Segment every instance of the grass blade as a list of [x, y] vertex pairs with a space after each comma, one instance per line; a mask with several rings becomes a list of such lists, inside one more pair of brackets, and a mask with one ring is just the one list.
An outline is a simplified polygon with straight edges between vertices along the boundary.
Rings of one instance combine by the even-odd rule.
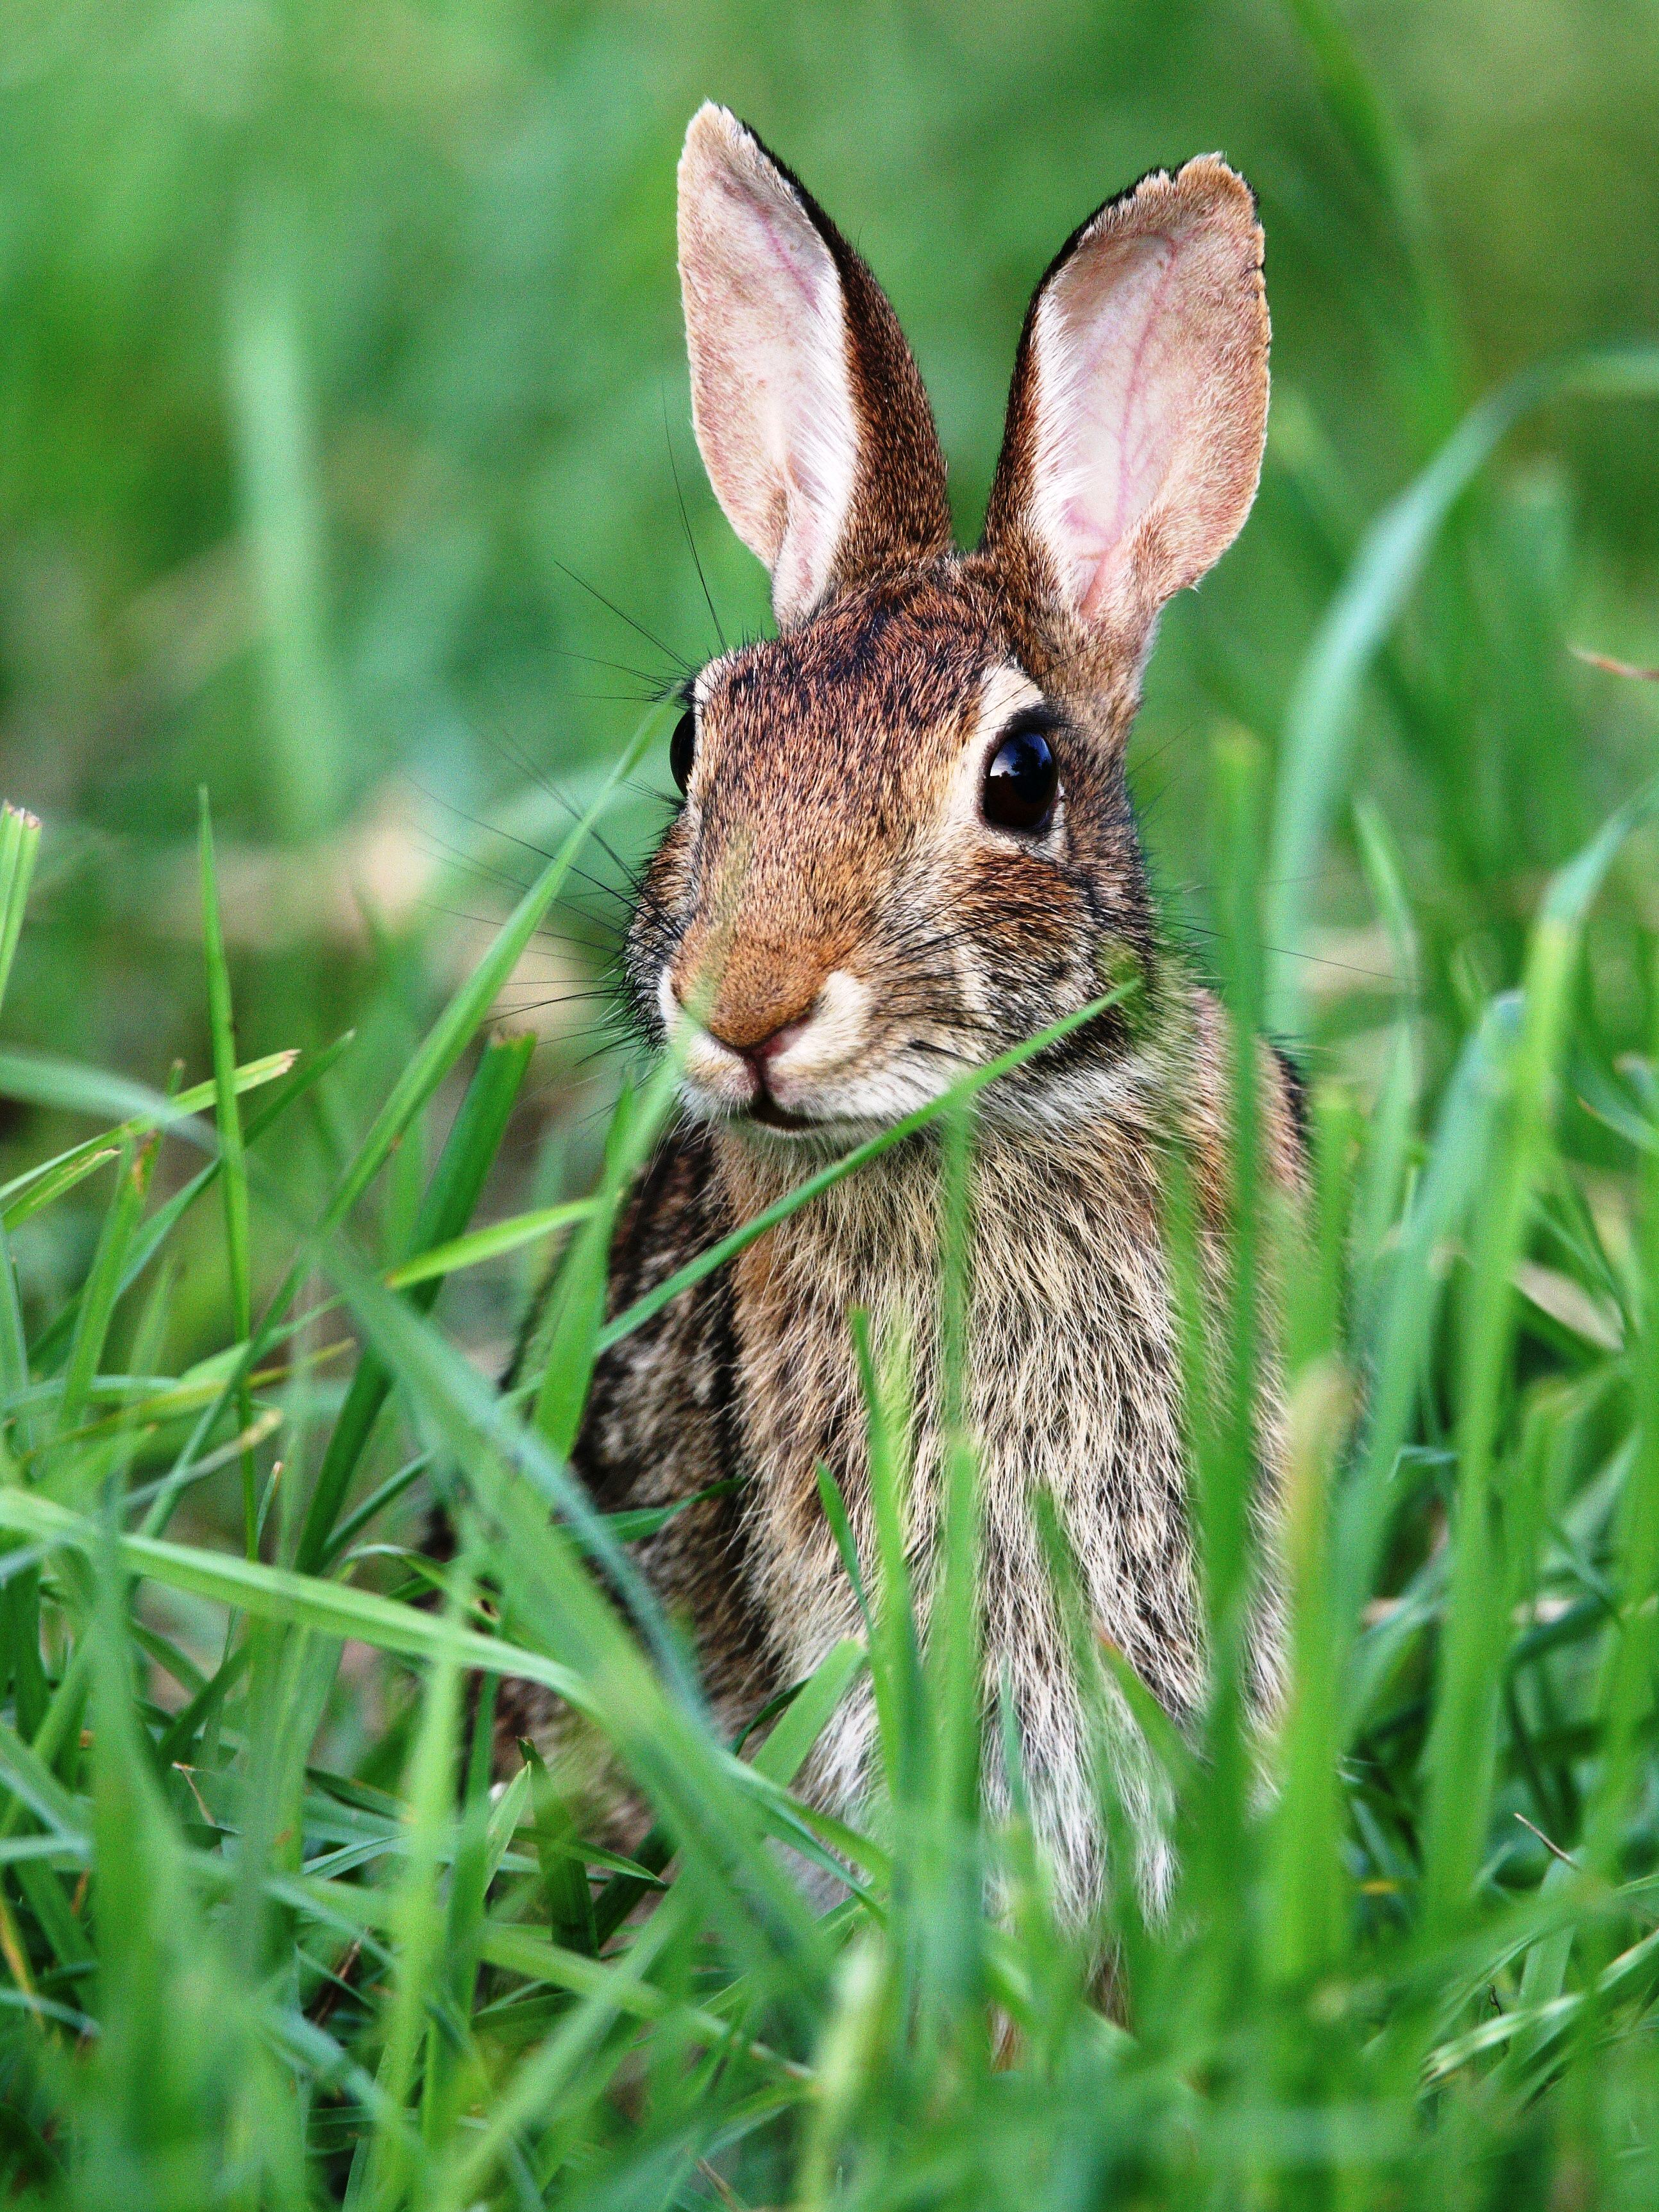
[[149, 1179], [155, 1161], [156, 1140], [153, 1135], [136, 1142], [130, 1139], [124, 1142], [115, 1200], [107, 1211], [84, 1291], [69, 1357], [58, 1414], [59, 1435], [75, 1427], [82, 1415], [102, 1353], [120, 1286], [122, 1271], [147, 1198]]
[[962, 1108], [991, 1084], [1125, 1000], [1134, 988], [1133, 982], [1117, 987], [960, 1079], [939, 1096], [805, 1180], [793, 1191], [670, 1276], [605, 1325], [599, 1333], [596, 1349], [600, 1354], [649, 1320], [684, 1291], [705, 1277], [823, 1192], [914, 1135]]
[[[204, 786], [198, 793], [200, 899], [224, 1217], [226, 1260], [234, 1341], [246, 1342], [252, 1331], [248, 1191], [242, 1126], [235, 1085], [235, 1044], [231, 989], [222, 936], [208, 793]], [[252, 1454], [244, 1452], [241, 1467], [245, 1544], [249, 1557], [257, 1556], [258, 1504]], [[251, 1395], [245, 1379], [239, 1393], [238, 1428], [246, 1432], [252, 1422]]]
[[591, 1199], [567, 1202], [517, 1215], [433, 1247], [392, 1269], [383, 1279], [388, 1289], [404, 1290], [489, 1261], [543, 1240], [588, 1218], [597, 1211], [598, 1201]]
[[40, 844], [42, 825], [33, 814], [8, 802], [0, 807], [0, 1006], [3, 1001], [19, 939]]
[[1533, 365], [1509, 380], [1470, 411], [1428, 466], [1370, 526], [1304, 657], [1288, 705], [1279, 755], [1276, 800], [1266, 880], [1270, 885], [1266, 938], [1278, 948], [1269, 994], [1269, 1019], [1279, 1032], [1301, 1030], [1301, 975], [1292, 955], [1303, 941], [1311, 893], [1325, 843], [1350, 777], [1363, 684], [1384, 639], [1400, 617], [1446, 517], [1509, 432], [1535, 409], [1570, 393], [1626, 397], [1659, 395], [1659, 345], [1589, 348]]

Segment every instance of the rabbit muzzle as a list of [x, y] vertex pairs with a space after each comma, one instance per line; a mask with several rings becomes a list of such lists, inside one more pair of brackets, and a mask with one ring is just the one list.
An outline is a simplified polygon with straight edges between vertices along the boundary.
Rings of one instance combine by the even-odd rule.
[[823, 1086], [855, 1068], [866, 1040], [871, 994], [868, 987], [848, 969], [836, 969], [781, 994], [734, 999], [723, 990], [700, 1020], [683, 998], [672, 965], [664, 964], [659, 983], [659, 1008], [667, 1034], [679, 1039], [685, 1086], [694, 1103], [715, 1116], [744, 1116], [764, 1127], [791, 1134], [805, 1133], [837, 1117], [814, 1111]]

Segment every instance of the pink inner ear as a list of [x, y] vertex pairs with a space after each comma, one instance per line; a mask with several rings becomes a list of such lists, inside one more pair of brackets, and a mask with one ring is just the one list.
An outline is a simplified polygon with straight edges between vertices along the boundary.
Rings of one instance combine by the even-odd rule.
[[848, 373], [839, 273], [826, 246], [784, 180], [744, 148], [715, 146], [716, 160], [682, 179], [681, 256], [693, 376], [694, 413], [699, 444], [716, 495], [738, 532], [772, 570], [774, 607], [785, 623], [806, 611], [825, 588], [851, 495], [857, 463], [857, 438]]
[[1030, 350], [1036, 419], [1022, 493], [1026, 524], [1049, 554], [1061, 597], [1083, 620], [1136, 647], [1146, 642], [1158, 610], [1173, 592], [1196, 581], [1233, 540], [1253, 499], [1266, 424], [1267, 327], [1261, 281], [1261, 236], [1245, 186], [1218, 161], [1202, 156], [1176, 176], [1148, 178], [1127, 201], [1114, 203], [1086, 229], [1038, 299]]
[[1049, 526], [1063, 543], [1084, 616], [1096, 619], [1112, 594], [1136, 528], [1170, 478], [1195, 380], [1181, 361], [1182, 319], [1167, 312], [1182, 252], [1175, 239], [1158, 234], [1078, 258], [1054, 287], [1052, 360], [1044, 362], [1045, 386], [1053, 374], [1054, 392], [1043, 410], [1057, 493]]
[[[792, 288], [802, 309], [810, 314], [822, 313], [823, 278], [822, 264], [828, 257], [815, 236], [810, 245], [773, 219], [748, 191], [729, 178], [721, 179], [718, 188], [737, 255], [738, 282], [751, 301], [765, 301], [774, 313], [784, 307]], [[745, 258], [750, 265], [752, 280], [745, 283], [740, 272]]]

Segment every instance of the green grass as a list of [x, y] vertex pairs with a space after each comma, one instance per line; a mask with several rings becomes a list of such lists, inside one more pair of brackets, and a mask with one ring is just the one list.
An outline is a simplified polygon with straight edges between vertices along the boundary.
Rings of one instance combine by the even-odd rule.
[[[137, 10], [71, 50], [42, 17], [0, 91], [9, 227], [0, 818], [0, 2191], [11, 2202], [190, 2212], [190, 2207], [1648, 2208], [1659, 2200], [1659, 879], [1654, 687], [1586, 665], [1570, 649], [1654, 663], [1658, 301], [1641, 155], [1654, 74], [1611, 10], [1530, 1], [1401, 12], [1362, 49], [1331, 1], [1007, 14], [356, 5], [263, 15]], [[1221, 143], [1261, 185], [1275, 307], [1275, 420], [1255, 518], [1212, 587], [1171, 611], [1131, 768], [1173, 933], [1214, 975], [1242, 1041], [1265, 1022], [1300, 1053], [1310, 1076], [1314, 1191], [1289, 1225], [1255, 1175], [1250, 1085], [1233, 1133], [1237, 1217], [1248, 1249], [1218, 1336], [1198, 1327], [1178, 1172], [1171, 1255], [1185, 1292], [1194, 1506], [1218, 1665], [1210, 1709], [1179, 1740], [1102, 1649], [1073, 1601], [1065, 1535], [1034, 1502], [1096, 1725], [1120, 1734], [1127, 1699], [1176, 1844], [1176, 1888], [1151, 1919], [1132, 1881], [1085, 1931], [1056, 1923], [1009, 1715], [975, 1688], [973, 1439], [958, 1434], [941, 1524], [933, 1633], [922, 1638], [905, 1545], [905, 1377], [855, 1315], [870, 1420], [874, 1551], [856, 1569], [867, 1634], [831, 1653], [756, 1746], [717, 1741], [678, 1625], [661, 1615], [625, 1549], [651, 1517], [594, 1512], [565, 1455], [597, 1357], [665, 1297], [605, 1318], [609, 1224], [668, 1109], [672, 1071], [585, 1061], [667, 716], [581, 698], [665, 657], [585, 596], [563, 561], [672, 646], [707, 626], [664, 443], [664, 392], [676, 393], [671, 161], [684, 115], [706, 90], [751, 112], [889, 274], [933, 381], [968, 520], [988, 468], [1017, 315], [1029, 283], [1079, 215], [1149, 161]], [[1284, 1564], [1291, 1604], [1291, 1680], [1262, 1788], [1237, 1689], [1251, 1571], [1251, 1379], [1271, 1327], [1291, 1405]], [[485, 1758], [495, 1682], [521, 1672], [568, 1696], [654, 1812], [636, 1861], [586, 1840], [580, 1766], [522, 1772], [493, 1796]], [[885, 1778], [859, 1832], [790, 1794], [813, 1739], [867, 1668]], [[903, 1139], [940, 1147], [947, 1354], [960, 1357], [975, 1099], [988, 1070]], [[712, 514], [670, 396], [678, 467], [710, 585], [729, 628], [760, 619], [757, 581]], [[492, 1386], [532, 1283], [556, 1267], [525, 1389]], [[838, 1853], [848, 1898], [820, 1918], [787, 1869]], [[459, 1547], [437, 1568], [421, 1552], [440, 1497]], [[1129, 1822], [1109, 1796], [1100, 1820], [1126, 1868]]]

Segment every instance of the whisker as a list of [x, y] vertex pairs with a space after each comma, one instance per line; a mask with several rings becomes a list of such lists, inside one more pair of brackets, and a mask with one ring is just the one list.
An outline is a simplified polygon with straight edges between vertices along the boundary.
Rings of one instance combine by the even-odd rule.
[[612, 601], [557, 556], [550, 556], [554, 564], [615, 616], [649, 642], [684, 672], [690, 672], [693, 665], [636, 620], [627, 614]]
[[568, 658], [633, 677], [641, 683], [654, 689], [658, 680], [651, 672], [642, 671], [633, 665], [562, 647], [552, 647], [551, 650], [561, 657]]
[[[1276, 957], [1292, 958], [1362, 977], [1389, 986], [1404, 994], [1400, 978], [1388, 972], [1372, 970], [1326, 957], [1264, 943], [1260, 949]], [[1231, 944], [1236, 940], [1232, 933], [1189, 921], [1182, 921], [1177, 925], [1200, 935]]]
[[[477, 817], [427, 789], [404, 770], [406, 779], [433, 804], [446, 809], [479, 830], [503, 838], [540, 857], [544, 861], [552, 861], [554, 854], [533, 842]], [[573, 864], [568, 872], [605, 896], [621, 899], [622, 894], [615, 888]], [[530, 887], [521, 884], [519, 887], [521, 891]]]
[[[503, 927], [504, 916], [488, 916], [452, 908], [423, 897], [418, 902], [424, 910], [472, 923], [492, 931], [498, 931]], [[607, 952], [610, 949], [603, 941], [579, 937], [552, 930], [543, 925], [533, 933], [551, 942], [596, 953]]]
[[[574, 803], [527, 755], [519, 750], [516, 745], [498, 733], [489, 739], [501, 756], [544, 792], [574, 820], [582, 818]], [[638, 889], [635, 872], [611, 845], [595, 823], [589, 825], [589, 834], [612, 860], [633, 889]]]
[[690, 526], [679, 479], [667, 410], [667, 396], [665, 386], [661, 394], [665, 438], [681, 521], [721, 653], [726, 650], [724, 631], [715, 608]]
[[[416, 833], [430, 841], [459, 866], [505, 885], [520, 898], [529, 887], [508, 872], [450, 845], [429, 830]], [[561, 896], [550, 902], [555, 908], [579, 916], [600, 930], [615, 932], [615, 921], [594, 915], [573, 896]], [[607, 892], [625, 914], [631, 914], [631, 908], [619, 892]], [[605, 891], [607, 888], [595, 884], [594, 888]], [[502, 918], [498, 917], [495, 926], [500, 927]]]

